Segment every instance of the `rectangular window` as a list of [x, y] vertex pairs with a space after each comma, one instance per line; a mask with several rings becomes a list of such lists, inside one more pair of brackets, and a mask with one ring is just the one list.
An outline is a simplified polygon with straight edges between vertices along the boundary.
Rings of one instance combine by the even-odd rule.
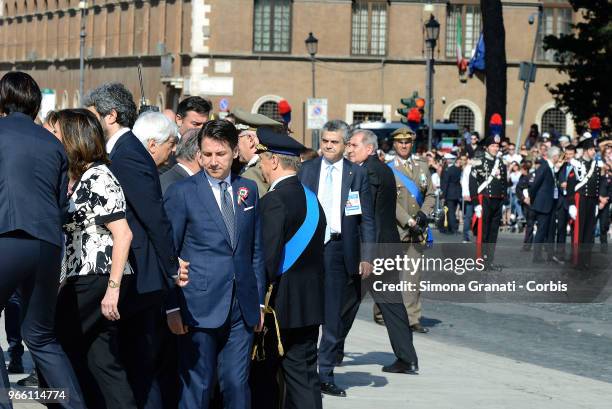
[[286, 53], [290, 52], [292, 21], [291, 8], [292, 4], [292, 0], [255, 0], [254, 13], [253, 38], [253, 52]]
[[372, 112], [357, 111], [353, 112], [353, 123], [369, 122], [376, 121], [381, 121], [384, 117], [383, 113], [381, 112]]
[[352, 32], [351, 53], [354, 55], [363, 55], [382, 56], [386, 55], [387, 33], [387, 2], [383, 0], [374, 0], [370, 1], [360, 0], [354, 0], [352, 10]]
[[562, 34], [568, 34], [571, 32], [572, 16], [572, 9], [568, 7], [545, 7], [543, 11], [541, 27], [538, 39], [540, 45], [537, 50], [537, 59], [542, 61], [555, 62], [554, 50], [544, 51], [543, 44], [543, 38], [549, 35], [558, 36]]
[[446, 28], [445, 51], [446, 58], [456, 58], [458, 53], [458, 46], [460, 47], [462, 58], [470, 59], [477, 45], [482, 28], [482, 23], [480, 7], [477, 5], [461, 5], [453, 4], [447, 6]]

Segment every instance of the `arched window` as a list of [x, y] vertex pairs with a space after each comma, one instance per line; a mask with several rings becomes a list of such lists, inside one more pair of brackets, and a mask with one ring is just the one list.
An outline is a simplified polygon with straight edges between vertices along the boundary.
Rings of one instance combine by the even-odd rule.
[[475, 116], [473, 111], [468, 107], [464, 105], [460, 105], [453, 109], [450, 114], [449, 118], [451, 122], [456, 123], [461, 132], [466, 126], [471, 132], [475, 130]]
[[541, 124], [540, 128], [541, 132], [547, 132], [551, 134], [551, 136], [556, 133], [557, 135], [561, 135], [566, 133], [567, 125], [566, 116], [567, 115], [557, 108], [551, 108], [546, 110], [542, 116]]
[[279, 122], [283, 121], [278, 111], [277, 102], [273, 101], [267, 101], [262, 104], [258, 107], [257, 113], [264, 115]]
[[73, 96], [73, 102], [72, 104], [73, 108], [80, 108], [80, 94], [79, 90], [76, 90]]

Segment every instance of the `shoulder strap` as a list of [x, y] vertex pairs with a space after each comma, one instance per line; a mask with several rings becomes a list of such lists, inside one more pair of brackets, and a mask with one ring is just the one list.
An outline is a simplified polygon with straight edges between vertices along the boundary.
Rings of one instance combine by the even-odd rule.
[[424, 199], [422, 194], [420, 190], [416, 184], [409, 178], [401, 172], [395, 168], [394, 163], [390, 162], [388, 166], [394, 173], [400, 181], [406, 188], [416, 200], [419, 206], [422, 206]]

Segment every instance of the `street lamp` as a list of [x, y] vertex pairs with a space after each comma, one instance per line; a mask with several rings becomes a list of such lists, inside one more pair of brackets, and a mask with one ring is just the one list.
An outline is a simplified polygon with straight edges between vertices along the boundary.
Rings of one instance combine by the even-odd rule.
[[[542, 25], [542, 19], [543, 9], [542, 5], [538, 5], [538, 12], [530, 15], [528, 21], [531, 26], [534, 22], [534, 18], [537, 13], [537, 26], [535, 32], [535, 37], [531, 55], [530, 63], [528, 65], [527, 70], [521, 70], [520, 79], [524, 81], [524, 92], [519, 123], [516, 147], [516, 153], [519, 152], [521, 145], [521, 138], [524, 126], [525, 114], [528, 98], [530, 83], [535, 81], [536, 66], [534, 62], [536, 50], [538, 46], [538, 40]], [[524, 66], [524, 63], [520, 64]]]
[[83, 96], [84, 92], [84, 61], [86, 30], [86, 21], [85, 17], [87, 12], [88, 4], [87, 0], [81, 0], [78, 6], [80, 10], [81, 14], [80, 42], [80, 60], [79, 83], [79, 105], [82, 105]]
[[315, 56], [318, 50], [318, 39], [314, 36], [312, 32], [310, 32], [309, 35], [305, 41], [306, 46], [307, 50], [311, 57], [312, 71], [312, 98], [316, 98], [315, 85]]
[[426, 38], [427, 48], [430, 52], [427, 59], [426, 103], [427, 105], [426, 109], [428, 121], [428, 150], [431, 150], [432, 146], [433, 132], [433, 111], [434, 107], [433, 96], [433, 85], [434, 63], [434, 50], [439, 37], [440, 25], [438, 21], [434, 17], [432, 13], [429, 20], [424, 25]]

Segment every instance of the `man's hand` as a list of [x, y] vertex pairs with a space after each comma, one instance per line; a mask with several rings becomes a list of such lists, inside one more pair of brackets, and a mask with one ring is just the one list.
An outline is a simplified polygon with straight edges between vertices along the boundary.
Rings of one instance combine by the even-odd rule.
[[477, 218], [481, 218], [482, 216], [482, 207], [481, 205], [477, 205], [474, 209], [474, 211], [476, 215]]
[[468, 195], [464, 195], [463, 198], [464, 201], [471, 202], [471, 197]]
[[567, 182], [564, 182], [560, 183], [561, 190], [562, 189], [564, 190], [567, 189]]
[[366, 261], [362, 261], [359, 265], [359, 274], [361, 275], [362, 279], [367, 279], [373, 271], [373, 265]]
[[260, 309], [260, 320], [259, 324], [255, 326], [254, 331], [258, 333], [262, 331], [263, 330], [264, 322], [264, 316], [265, 318], [264, 310], [262, 309]]
[[568, 212], [570, 216], [573, 220], [576, 220], [577, 213], [577, 209], [575, 205], [571, 205], [568, 210]]
[[167, 313], [167, 320], [168, 326], [171, 332], [176, 335], [185, 335], [188, 331], [188, 326], [184, 325], [182, 319], [181, 315], [180, 310], [178, 310]]
[[528, 205], [531, 205], [530, 200], [530, 198], [529, 197], [525, 197], [524, 199], [524, 203]]
[[416, 220], [414, 218], [410, 218], [408, 221], [408, 227], [414, 227], [416, 224]]
[[176, 285], [180, 287], [185, 287], [188, 283], [189, 282], [188, 275], [188, 267], [190, 263], [179, 258], [179, 268], [177, 272], [177, 276], [175, 280]]

